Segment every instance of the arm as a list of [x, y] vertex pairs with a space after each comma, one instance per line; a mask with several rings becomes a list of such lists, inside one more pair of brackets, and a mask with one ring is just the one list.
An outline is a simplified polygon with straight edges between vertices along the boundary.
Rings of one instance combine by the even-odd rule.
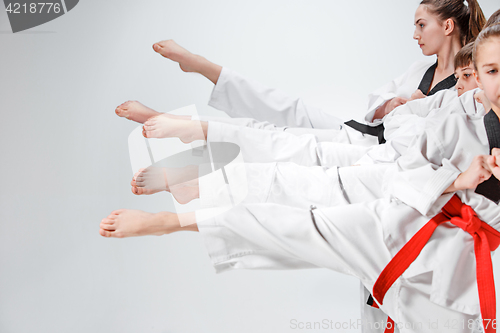
[[[425, 73], [432, 64], [428, 61], [419, 61], [412, 64], [405, 73], [369, 94], [368, 99], [368, 111], [365, 117], [365, 122], [374, 122], [378, 123], [381, 118], [399, 105], [408, 100], [417, 89], [422, 78]], [[395, 99], [398, 97], [403, 99]]]
[[[458, 114], [449, 116], [446, 121], [437, 126], [428, 126], [424, 132], [412, 142], [406, 153], [395, 162], [397, 172], [390, 178], [389, 187], [390, 194], [401, 201], [414, 208], [424, 215], [436, 213], [436, 209], [440, 209], [441, 195], [452, 190], [472, 187], [469, 181], [463, 181], [471, 178], [462, 177], [455, 183], [460, 174], [469, 169], [475, 155], [487, 155], [489, 150], [484, 143], [484, 139], [479, 139], [477, 132], [482, 124], [482, 118], [470, 118], [465, 115]], [[467, 174], [474, 174], [471, 169]]]
[[281, 90], [268, 88], [255, 81], [249, 80], [235, 72], [227, 68], [223, 68], [210, 98], [209, 105], [219, 110], [224, 111], [232, 117], [254, 118], [260, 121], [268, 121], [278, 126], [302, 127], [317, 128], [340, 128], [343, 122], [342, 120], [330, 114], [312, 106], [305, 105], [301, 99], [297, 98], [293, 98], [289, 96]]
[[489, 179], [492, 175], [498, 179], [500, 179], [500, 167], [498, 163], [500, 163], [500, 149], [494, 147], [491, 155], [479, 155], [475, 157], [469, 168], [458, 176], [454, 183], [449, 186], [445, 192], [445, 193], [454, 192], [459, 190], [472, 189], [476, 189], [477, 186], [483, 182]]
[[[450, 89], [446, 89], [424, 99], [420, 99], [409, 102], [402, 106], [398, 107], [384, 118], [384, 127], [385, 129], [384, 136], [387, 141], [395, 139], [396, 141], [400, 135], [407, 136], [406, 132], [402, 132], [401, 128], [413, 124], [419, 124], [423, 118], [437, 117], [446, 116], [452, 113], [476, 113], [476, 105], [473, 98], [468, 99], [465, 95], [458, 100], [456, 91]], [[421, 129], [417, 132], [411, 131], [416, 135], [420, 133]], [[473, 108], [474, 112], [469, 110]]]
[[469, 189], [473, 190], [481, 183], [487, 180], [491, 177], [492, 173], [492, 169], [493, 165], [496, 165], [495, 160], [495, 156], [485, 155], [477, 155], [473, 160], [469, 168], [458, 176], [455, 180], [443, 193], [449, 193]]

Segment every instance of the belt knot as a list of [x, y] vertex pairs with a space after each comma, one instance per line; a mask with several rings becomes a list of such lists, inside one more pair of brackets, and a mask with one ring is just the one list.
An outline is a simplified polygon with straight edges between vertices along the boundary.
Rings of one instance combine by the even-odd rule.
[[450, 219], [450, 222], [454, 225], [458, 227], [472, 235], [476, 234], [478, 230], [482, 227], [482, 221], [478, 217], [474, 210], [470, 206], [463, 204], [460, 211], [460, 216], [455, 216]]

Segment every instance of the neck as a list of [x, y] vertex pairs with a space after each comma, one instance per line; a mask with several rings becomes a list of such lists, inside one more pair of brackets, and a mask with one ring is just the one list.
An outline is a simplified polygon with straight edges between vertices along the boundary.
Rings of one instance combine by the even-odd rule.
[[500, 108], [496, 107], [497, 106], [492, 105], [492, 111], [496, 114], [499, 119], [500, 119]]
[[458, 39], [453, 38], [449, 43], [445, 44], [437, 54], [438, 64], [436, 70], [440, 72], [448, 73], [451, 75], [454, 71], [454, 60], [455, 56], [462, 47], [462, 46]]

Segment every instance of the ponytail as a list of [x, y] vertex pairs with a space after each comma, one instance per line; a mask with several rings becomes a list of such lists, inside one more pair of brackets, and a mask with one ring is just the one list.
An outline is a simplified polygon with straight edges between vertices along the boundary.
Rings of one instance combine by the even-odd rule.
[[467, 32], [465, 35], [465, 44], [475, 40], [475, 39], [479, 34], [486, 23], [486, 19], [482, 10], [477, 0], [467, 0], [469, 9], [469, 19]]

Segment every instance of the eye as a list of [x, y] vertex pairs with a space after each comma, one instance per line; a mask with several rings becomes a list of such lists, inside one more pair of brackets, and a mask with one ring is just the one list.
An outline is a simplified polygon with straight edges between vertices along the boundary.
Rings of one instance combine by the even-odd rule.
[[419, 24], [419, 27], [422, 28], [424, 27], [424, 24]]
[[469, 78], [471, 77], [471, 74], [464, 74], [464, 77], [468, 79]]
[[496, 69], [491, 69], [493, 70], [490, 70], [486, 73], [490, 74], [494, 74], [498, 72]]

